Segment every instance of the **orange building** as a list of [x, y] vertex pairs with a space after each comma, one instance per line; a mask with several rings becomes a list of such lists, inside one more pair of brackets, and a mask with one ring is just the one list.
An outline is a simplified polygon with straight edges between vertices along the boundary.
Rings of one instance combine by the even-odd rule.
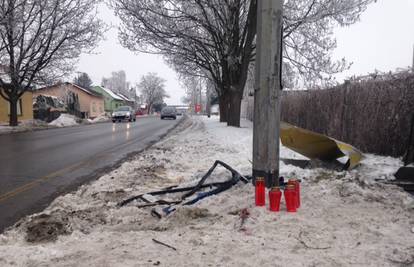
[[37, 97], [39, 95], [43, 95], [54, 96], [59, 98], [65, 100], [67, 95], [69, 91], [77, 95], [79, 100], [80, 110], [84, 118], [94, 118], [105, 113], [104, 108], [104, 97], [100, 94], [92, 90], [87, 89], [74, 84], [72, 83], [66, 82], [54, 85], [41, 88], [33, 91], [33, 97]]
[[[33, 95], [31, 91], [26, 91], [19, 100], [17, 105], [18, 117], [19, 122], [26, 120], [32, 120], [33, 118]], [[0, 95], [0, 124], [9, 124], [10, 110], [9, 102], [2, 97]]]

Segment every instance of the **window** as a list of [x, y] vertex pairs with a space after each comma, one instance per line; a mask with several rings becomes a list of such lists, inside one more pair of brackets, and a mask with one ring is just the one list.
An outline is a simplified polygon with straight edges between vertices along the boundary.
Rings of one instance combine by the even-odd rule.
[[[22, 99], [19, 99], [17, 103], [17, 114], [18, 116], [22, 116]], [[10, 104], [11, 103], [7, 102], [8, 106], [8, 114], [10, 117]]]

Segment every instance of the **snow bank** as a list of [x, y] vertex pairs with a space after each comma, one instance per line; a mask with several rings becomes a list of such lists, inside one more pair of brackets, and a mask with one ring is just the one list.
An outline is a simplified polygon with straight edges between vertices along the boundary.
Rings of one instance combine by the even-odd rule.
[[13, 132], [16, 127], [12, 127], [8, 126], [0, 125], [0, 134], [2, 133], [6, 133]]
[[[414, 199], [398, 187], [375, 182], [376, 178], [391, 179], [391, 169], [402, 163], [397, 159], [369, 155], [360, 168], [349, 172], [338, 172], [322, 169], [303, 169], [281, 163], [281, 175], [302, 178], [302, 206], [298, 213], [286, 213], [282, 201], [282, 212], [272, 214], [266, 208], [254, 207], [254, 188], [250, 185], [238, 185], [226, 192], [208, 198], [192, 206], [181, 208], [169, 216], [160, 220], [150, 215], [150, 208], [140, 209], [135, 202], [121, 208], [116, 205], [122, 200], [135, 195], [173, 185], [195, 183], [217, 159], [224, 161], [242, 173], [250, 174], [252, 131], [251, 123], [243, 122], [242, 128], [232, 128], [218, 122], [217, 118], [209, 119], [197, 117], [186, 121], [165, 139], [118, 169], [108, 173], [89, 185], [84, 185], [75, 192], [59, 197], [43, 212], [23, 219], [0, 237], [0, 266], [250, 266], [408, 266], [414, 262]], [[221, 168], [211, 178], [215, 180], [223, 180], [230, 176]], [[302, 158], [297, 154], [282, 146], [281, 156]], [[155, 243], [153, 239], [164, 242], [177, 250]]]
[[93, 119], [88, 119], [88, 122], [93, 124], [96, 123], [106, 122], [110, 121], [110, 118], [104, 114], [102, 115], [101, 115]]
[[78, 125], [77, 121], [75, 116], [67, 114], [61, 114], [57, 119], [49, 123], [50, 126], [63, 127], [69, 126], [73, 126]]
[[43, 129], [48, 127], [48, 123], [38, 120], [24, 120], [26, 121], [21, 121], [18, 126], [12, 127], [5, 125], [0, 125], [0, 134], [11, 133], [16, 132], [33, 131], [31, 130]]

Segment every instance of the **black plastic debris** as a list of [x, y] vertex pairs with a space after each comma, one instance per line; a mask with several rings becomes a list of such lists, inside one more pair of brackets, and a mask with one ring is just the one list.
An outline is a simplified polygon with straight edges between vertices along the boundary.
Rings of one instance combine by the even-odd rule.
[[[153, 215], [160, 218], [176, 210], [176, 207], [180, 205], [182, 206], [194, 204], [201, 200], [210, 196], [218, 194], [229, 189], [241, 181], [246, 184], [253, 178], [249, 176], [243, 176], [227, 164], [221, 161], [217, 160], [204, 176], [199, 181], [196, 185], [187, 187], [180, 187], [176, 186], [163, 189], [164, 190], [150, 192], [145, 194], [141, 194], [127, 199], [118, 204], [118, 206], [124, 206], [136, 200], [141, 200], [142, 204], [137, 207], [151, 207], [164, 206], [161, 208], [154, 208], [151, 213]], [[232, 177], [226, 181], [222, 182], [218, 182], [206, 183], [207, 180], [218, 166], [221, 166], [231, 172]], [[176, 201], [156, 200], [152, 201], [150, 196], [157, 196], [169, 194], [175, 194], [177, 193], [183, 193], [181, 197]]]

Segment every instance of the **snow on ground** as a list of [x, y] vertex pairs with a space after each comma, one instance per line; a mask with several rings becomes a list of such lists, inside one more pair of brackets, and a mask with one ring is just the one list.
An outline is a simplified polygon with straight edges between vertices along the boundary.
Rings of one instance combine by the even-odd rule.
[[93, 119], [87, 119], [87, 122], [92, 124], [97, 123], [106, 122], [110, 121], [110, 118], [104, 114], [101, 115]]
[[8, 126], [2, 125], [0, 125], [0, 133], [4, 133], [13, 132], [13, 130], [15, 127]]
[[78, 125], [76, 116], [71, 115], [62, 113], [58, 118], [49, 123], [50, 126], [62, 127], [73, 126]]
[[[216, 159], [223, 160], [242, 173], [247, 174], [251, 172], [251, 156], [252, 128], [250, 122], [243, 122], [243, 128], [227, 127], [214, 118], [195, 117], [187, 120], [161, 142], [91, 184], [80, 187], [77, 191], [57, 198], [45, 211], [23, 219], [0, 237], [0, 266], [240, 266], [411, 266], [414, 262], [414, 202], [412, 197], [396, 186], [377, 183], [375, 179], [391, 179], [392, 172], [402, 163], [397, 159], [368, 155], [360, 167], [350, 172], [339, 172], [323, 169], [303, 169], [281, 163], [281, 174], [286, 177], [302, 178], [302, 206], [297, 213], [287, 213], [282, 203], [282, 212], [272, 214], [265, 207], [254, 207], [254, 188], [250, 185], [239, 184], [229, 190], [185, 208], [179, 207], [176, 212], [160, 220], [150, 215], [151, 208], [137, 208], [138, 201], [120, 208], [116, 204], [128, 197], [173, 185], [193, 183], [207, 171]], [[230, 178], [224, 170], [220, 169], [212, 176], [214, 180]], [[281, 157], [301, 157], [288, 149], [281, 147]], [[176, 250], [157, 243], [153, 239], [172, 245]]]
[[[15, 127], [11, 127], [6, 125], [0, 125], [0, 134], [31, 131], [43, 129], [47, 129], [61, 127], [65, 127], [77, 125], [82, 121], [78, 118], [72, 115], [66, 114], [61, 114], [57, 119], [53, 121], [48, 124], [47, 122], [39, 120], [30, 120], [19, 122], [19, 125]], [[89, 124], [102, 122], [109, 121], [109, 118], [104, 116], [100, 116], [92, 120], [84, 120]]]
[[27, 120], [19, 123], [19, 125], [15, 127], [13, 127], [6, 125], [0, 125], [0, 134], [3, 134], [17, 132], [31, 131], [31, 130], [48, 128], [48, 124], [47, 123], [40, 120]]

